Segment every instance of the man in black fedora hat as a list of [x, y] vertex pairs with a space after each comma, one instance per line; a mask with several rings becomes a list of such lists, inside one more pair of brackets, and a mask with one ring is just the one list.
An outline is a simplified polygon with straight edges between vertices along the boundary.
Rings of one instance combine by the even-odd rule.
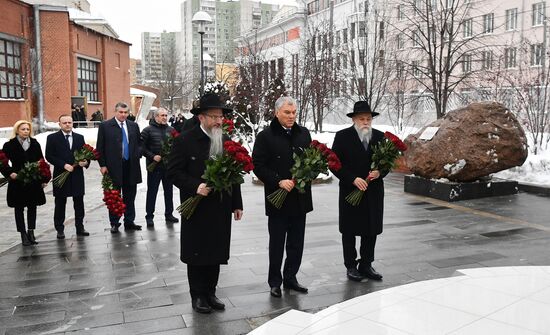
[[[375, 271], [371, 264], [374, 259], [374, 252], [377, 235], [382, 234], [384, 187], [382, 179], [388, 171], [371, 170], [373, 148], [385, 137], [381, 131], [372, 128], [372, 119], [380, 113], [372, 111], [367, 101], [359, 101], [355, 103], [353, 112], [346, 115], [352, 119], [353, 123], [351, 127], [338, 131], [335, 136], [332, 149], [340, 159], [342, 167], [339, 171], [332, 171], [339, 179], [339, 229], [342, 235], [344, 262], [347, 269], [347, 276], [350, 280], [359, 281], [365, 278], [376, 280], [382, 280], [382, 275]], [[359, 205], [353, 206], [345, 200], [346, 196], [356, 189], [358, 189], [365, 192]], [[356, 243], [356, 236], [361, 236], [360, 251], [360, 259], [357, 260]]]
[[235, 220], [240, 220], [243, 212], [242, 199], [239, 185], [233, 185], [231, 196], [224, 193], [223, 197], [211, 190], [202, 178], [205, 168], [205, 163], [210, 157], [222, 154], [224, 141], [229, 139], [222, 134], [222, 122], [224, 115], [233, 111], [221, 103], [219, 97], [214, 94], [206, 94], [201, 97], [199, 106], [192, 109], [192, 113], [197, 116], [200, 124], [184, 132], [174, 140], [167, 169], [168, 176], [180, 190], [180, 198], [182, 202], [195, 195], [203, 196], [192, 216], [188, 219], [182, 217], [181, 236], [181, 261], [187, 264], [187, 270], [193, 309], [200, 313], [209, 313], [213, 310], [222, 310], [226, 307], [215, 295], [220, 269], [220, 264], [227, 264], [229, 257], [232, 214]]

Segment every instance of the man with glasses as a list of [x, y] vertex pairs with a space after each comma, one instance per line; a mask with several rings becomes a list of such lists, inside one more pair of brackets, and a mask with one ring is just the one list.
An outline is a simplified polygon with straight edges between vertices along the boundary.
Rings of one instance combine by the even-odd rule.
[[191, 217], [187, 220], [182, 216], [181, 235], [181, 261], [187, 264], [187, 270], [193, 309], [200, 313], [210, 313], [214, 310], [223, 310], [226, 306], [215, 296], [220, 270], [220, 264], [227, 264], [229, 258], [232, 215], [235, 220], [241, 220], [243, 210], [240, 185], [233, 185], [231, 194], [214, 192], [208, 186], [202, 178], [205, 168], [205, 163], [210, 157], [219, 155], [223, 153], [223, 142], [228, 139], [222, 132], [222, 122], [224, 114], [233, 111], [221, 103], [219, 96], [212, 94], [205, 94], [200, 100], [199, 106], [192, 109], [192, 113], [196, 115], [200, 123], [175, 139], [168, 164], [168, 175], [174, 185], [180, 189], [180, 198], [181, 202], [196, 195], [203, 196]]
[[[129, 108], [127, 104], [123, 102], [118, 102], [115, 107], [115, 117], [101, 123], [98, 129], [97, 145], [97, 149], [101, 156], [98, 161], [100, 166], [100, 170], [103, 175], [108, 174], [112, 178], [114, 185], [122, 190], [123, 201], [126, 206], [124, 217], [124, 227], [126, 231], [141, 230], [141, 226], [134, 223], [135, 217], [135, 207], [134, 203], [137, 189], [137, 184], [142, 182], [140, 163], [141, 151], [141, 143], [139, 126], [134, 122], [127, 120], [129, 113]], [[111, 228], [111, 233], [115, 234], [119, 232], [120, 220], [121, 217], [109, 213], [109, 217]]]
[[64, 228], [65, 215], [67, 198], [72, 196], [75, 215], [76, 236], [89, 236], [89, 234], [84, 228], [83, 221], [85, 213], [83, 200], [85, 187], [83, 168], [89, 167], [89, 161], [83, 160], [74, 165], [74, 152], [79, 150], [86, 144], [82, 135], [73, 132], [73, 120], [71, 116], [63, 114], [59, 118], [60, 131], [48, 135], [46, 144], [45, 155], [48, 162], [54, 166], [53, 178], [66, 171], [70, 172], [69, 176], [61, 188], [53, 185], [53, 195], [55, 199], [54, 216], [54, 226], [57, 232], [57, 239], [65, 239]]
[[145, 216], [147, 227], [154, 227], [154, 214], [157, 195], [160, 183], [162, 182], [164, 195], [165, 209], [164, 214], [166, 223], [177, 223], [179, 220], [173, 216], [173, 185], [166, 175], [166, 165], [168, 158], [161, 156], [162, 147], [167, 138], [174, 129], [167, 124], [168, 116], [168, 111], [162, 107], [153, 111], [153, 117], [146, 128], [141, 132], [142, 148], [142, 153], [146, 158], [147, 167], [154, 162], [158, 162], [154, 170], [147, 172], [146, 216]]

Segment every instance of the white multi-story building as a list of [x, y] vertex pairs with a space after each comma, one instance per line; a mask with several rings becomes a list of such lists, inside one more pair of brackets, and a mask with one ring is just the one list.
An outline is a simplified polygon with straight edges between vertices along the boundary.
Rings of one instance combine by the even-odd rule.
[[167, 57], [181, 57], [177, 51], [177, 38], [179, 34], [176, 32], [167, 32], [165, 31], [161, 33], [149, 32], [144, 32], [141, 34], [142, 58], [142, 72], [143, 80], [148, 81], [155, 81], [162, 80], [163, 76], [163, 63]]

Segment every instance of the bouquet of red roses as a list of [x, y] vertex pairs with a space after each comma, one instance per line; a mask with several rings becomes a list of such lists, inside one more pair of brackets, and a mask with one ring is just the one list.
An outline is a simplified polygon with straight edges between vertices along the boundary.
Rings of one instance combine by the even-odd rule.
[[[79, 161], [90, 160], [88, 161], [97, 160], [101, 157], [100, 156], [99, 152], [91, 146], [85, 143], [82, 148], [74, 152], [74, 163], [72, 164], [73, 168], [78, 166]], [[67, 179], [70, 173], [69, 171], [64, 171], [54, 178], [52, 182], [55, 187], [62, 188]]]
[[[8, 167], [9, 165], [9, 159], [5, 153], [1, 150], [0, 151], [0, 169], [4, 169]], [[2, 178], [4, 177], [0, 178], [0, 187], [1, 187], [8, 183], [8, 178]]]
[[107, 174], [104, 174], [102, 181], [102, 186], [104, 195], [103, 200], [107, 207], [110, 213], [119, 217], [123, 215], [125, 211], [126, 207], [123, 201], [120, 190], [114, 185], [111, 177]]
[[[398, 157], [402, 155], [403, 152], [407, 150], [407, 146], [395, 135], [386, 131], [384, 134], [384, 139], [373, 148], [373, 153], [371, 166], [371, 170], [376, 170], [385, 172], [389, 172], [395, 166], [395, 162]], [[358, 189], [356, 189], [346, 196], [345, 200], [352, 206], [357, 206], [361, 201], [365, 192]], [[366, 178], [367, 183], [373, 180], [369, 177]]]
[[[304, 149], [301, 155], [293, 154], [294, 164], [290, 171], [296, 188], [299, 193], [304, 193], [306, 185], [308, 185], [321, 173], [328, 175], [328, 169], [338, 171], [341, 167], [341, 163], [337, 155], [324, 144], [317, 141], [313, 140], [308, 147]], [[280, 188], [266, 197], [268, 201], [279, 210], [282, 206], [288, 193], [285, 189]]]
[[154, 170], [160, 162], [164, 162], [165, 166], [168, 164], [169, 153], [170, 154], [173, 143], [176, 137], [177, 137], [181, 134], [180, 133], [174, 129], [166, 136], [166, 137], [162, 144], [160, 155], [161, 157], [161, 161], [157, 162], [158, 161], [154, 161], [147, 166], [147, 171], [151, 172], [155, 171]]
[[[213, 192], [220, 192], [225, 191], [231, 193], [233, 185], [245, 183], [243, 176], [253, 170], [252, 160], [247, 150], [240, 143], [233, 141], [224, 141], [224, 152], [220, 155], [210, 158], [205, 162], [206, 168], [202, 177]], [[195, 195], [184, 201], [177, 209], [177, 210], [187, 221], [193, 214], [200, 201], [204, 197], [201, 195]]]
[[38, 181], [42, 183], [47, 183], [51, 180], [51, 176], [50, 165], [43, 159], [38, 160], [40, 161], [34, 162], [29, 162], [25, 163], [23, 167], [17, 174], [16, 179], [27, 185], [35, 181]]
[[234, 123], [231, 119], [228, 119], [224, 118], [223, 120], [222, 127], [223, 133], [228, 135], [230, 136], [233, 132], [235, 128]]

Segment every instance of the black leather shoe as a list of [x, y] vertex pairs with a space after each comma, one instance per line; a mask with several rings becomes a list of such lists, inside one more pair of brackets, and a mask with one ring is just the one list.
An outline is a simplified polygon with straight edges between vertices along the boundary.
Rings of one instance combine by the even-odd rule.
[[308, 293], [308, 289], [297, 282], [287, 282], [282, 284], [285, 289], [290, 289], [299, 292], [304, 293]]
[[280, 298], [282, 295], [280, 287], [271, 287], [270, 291], [270, 295], [273, 297]]
[[207, 302], [210, 307], [215, 310], [224, 310], [225, 308], [225, 304], [219, 299], [214, 295], [209, 295], [207, 298]]
[[382, 280], [383, 276], [379, 273], [371, 266], [370, 266], [363, 270], [361, 270], [359, 271], [361, 275], [373, 280]]
[[175, 223], [179, 222], [179, 219], [178, 219], [172, 215], [169, 215], [165, 216], [165, 218], [166, 222], [171, 223]]
[[77, 231], [76, 234], [78, 236], [89, 236], [90, 234], [90, 233], [84, 230], [80, 230], [82, 231]]
[[208, 314], [212, 312], [212, 309], [205, 298], [201, 297], [192, 300], [192, 307], [195, 311], [199, 313]]
[[113, 234], [119, 233], [119, 229], [118, 226], [111, 226], [110, 232]]
[[29, 240], [26, 232], [20, 232], [22, 243], [23, 246], [29, 246], [33, 244], [29, 241]]
[[58, 232], [57, 235], [57, 239], [65, 239], [65, 235], [64, 232]]
[[154, 222], [153, 219], [150, 219], [146, 218], [146, 223], [147, 227], [152, 227], [154, 226]]
[[359, 282], [366, 278], [355, 268], [350, 268], [348, 269], [347, 270], [347, 278], [350, 280]]
[[34, 229], [29, 229], [27, 233], [29, 241], [32, 243], [30, 244], [38, 244], [34, 235]]
[[127, 224], [129, 225], [124, 225], [125, 230], [142, 230], [142, 226], [141, 225], [131, 224]]

